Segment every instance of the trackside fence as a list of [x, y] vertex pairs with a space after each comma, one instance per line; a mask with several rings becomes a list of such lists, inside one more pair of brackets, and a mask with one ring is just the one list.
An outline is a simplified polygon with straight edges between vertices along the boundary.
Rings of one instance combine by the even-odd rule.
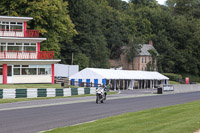
[[96, 87], [86, 87], [84, 88], [45, 88], [47, 89], [40, 88], [36, 88], [18, 89], [0, 89], [0, 99], [17, 98], [30, 98], [45, 97], [49, 97], [66, 96], [80, 95], [89, 94], [96, 94]]

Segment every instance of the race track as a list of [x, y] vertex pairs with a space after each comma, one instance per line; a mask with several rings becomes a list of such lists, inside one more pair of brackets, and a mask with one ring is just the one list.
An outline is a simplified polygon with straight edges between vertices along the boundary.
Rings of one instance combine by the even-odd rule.
[[[162, 95], [139, 97], [134, 97], [124, 98], [119, 96], [114, 98], [112, 96], [108, 96], [108, 100], [103, 104], [95, 104], [95, 97], [90, 97], [88, 101], [84, 102], [71, 103], [65, 104], [65, 103], [58, 105], [54, 104], [46, 106], [28, 106], [25, 108], [23, 108], [23, 101], [21, 104], [22, 108], [18, 108], [20, 105], [19, 103], [17, 108], [8, 108], [7, 106], [14, 106], [14, 104], [8, 104], [0, 105], [0, 133], [30, 133], [53, 129], [53, 128], [67, 126], [81, 123], [91, 121], [110, 116], [117, 115], [129, 112], [133, 112], [148, 109], [172, 105], [185, 103], [200, 100], [200, 92], [195, 92], [191, 93], [176, 94], [166, 95]], [[26, 104], [30, 104], [27, 101]], [[64, 99], [67, 100], [69, 99]]]

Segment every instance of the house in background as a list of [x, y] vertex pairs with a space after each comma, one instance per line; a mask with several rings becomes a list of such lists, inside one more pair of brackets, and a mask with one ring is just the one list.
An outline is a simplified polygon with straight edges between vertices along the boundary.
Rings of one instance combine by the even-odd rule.
[[4, 16], [0, 16], [0, 84], [15, 83], [50, 83], [54, 84], [54, 64], [61, 61], [60, 59], [53, 59], [54, 53], [53, 51], [40, 51], [40, 43], [46, 40], [46, 38], [39, 38], [39, 30], [31, 30], [27, 29], [27, 21], [34, 19], [30, 17], [18, 17]]
[[113, 69], [119, 69], [117, 68], [124, 70], [139, 70], [143, 71], [147, 70], [148, 65], [147, 67], [148, 62], [150, 64], [151, 62], [151, 65], [153, 60], [155, 62], [153, 63], [154, 67], [153, 70], [155, 71], [157, 70], [156, 63], [157, 65], [157, 61], [153, 59], [153, 58], [150, 52], [148, 51], [151, 50], [155, 51], [156, 55], [158, 55], [158, 54], [153, 45], [153, 42], [151, 41], [149, 41], [149, 44], [143, 44], [141, 47], [139, 54], [135, 57], [134, 58], [132, 62], [128, 62], [128, 58], [127, 60], [126, 54], [125, 52], [121, 54], [119, 59], [109, 60], [110, 64], [110, 68]]

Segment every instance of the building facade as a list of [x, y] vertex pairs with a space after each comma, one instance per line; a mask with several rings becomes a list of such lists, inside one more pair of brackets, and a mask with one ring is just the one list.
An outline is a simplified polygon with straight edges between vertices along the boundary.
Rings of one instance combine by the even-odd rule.
[[40, 43], [46, 40], [46, 38], [39, 38], [39, 30], [33, 30], [27, 29], [27, 21], [34, 19], [30, 17], [18, 17], [4, 16], [0, 16], [0, 84], [17, 83], [50, 83], [54, 84], [54, 64], [59, 62], [61, 59], [53, 59], [54, 53], [53, 51], [40, 51]]
[[[143, 44], [141, 47], [139, 54], [135, 57], [133, 58], [132, 62], [128, 62], [128, 60], [126, 56], [126, 53], [123, 53], [121, 54], [119, 59], [111, 60], [109, 60], [110, 64], [110, 68], [115, 68], [115, 69], [119, 68], [123, 70], [135, 70], [146, 71], [147, 69], [147, 64], [150, 63], [152, 64], [153, 58], [149, 51], [149, 50], [153, 50], [158, 54], [155, 49], [153, 45], [152, 41], [149, 41], [149, 44]], [[158, 70], [157, 69], [156, 65], [157, 63], [156, 59], [153, 64], [154, 64], [154, 71]]]

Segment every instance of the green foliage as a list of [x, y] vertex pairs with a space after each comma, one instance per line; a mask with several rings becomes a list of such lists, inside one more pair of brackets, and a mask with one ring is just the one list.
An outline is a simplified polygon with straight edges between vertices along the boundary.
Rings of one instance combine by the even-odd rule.
[[188, 73], [192, 75], [200, 76], [200, 0], [167, 0], [167, 5], [163, 6], [159, 5], [156, 0], [132, 0], [128, 3], [120, 0], [41, 0], [37, 1], [25, 0], [1, 0], [0, 7], [1, 15], [20, 16], [27, 16], [35, 18], [28, 23], [30, 29], [39, 29], [41, 32], [41, 37], [46, 37], [48, 41], [44, 41], [41, 45], [41, 50], [50, 50], [55, 51], [55, 58], [62, 58], [62, 63], [71, 64], [73, 59], [73, 64], [78, 64], [81, 68], [90, 67], [109, 68], [109, 59], [118, 59], [124, 51], [130, 63], [137, 54], [137, 49], [139, 49], [139, 45], [152, 40], [159, 56], [155, 58], [156, 63], [149, 63], [148, 66], [148, 70], [154, 69], [156, 64], [159, 72], [166, 73]]
[[71, 20], [69, 16], [69, 11], [67, 10], [68, 4], [67, 2], [63, 2], [63, 0], [48, 0], [42, 1], [22, 0], [5, 0], [1, 1], [0, 6], [1, 15], [18, 16], [24, 16], [33, 17], [33, 20], [28, 22], [28, 28], [40, 30], [41, 36], [47, 38], [47, 41], [42, 42], [41, 45], [41, 50], [46, 51], [54, 51], [56, 59], [60, 56], [60, 46], [66, 44], [66, 42], [71, 42], [74, 35], [77, 34], [76, 30], [74, 29], [74, 25]]
[[180, 84], [180, 82], [174, 81], [169, 81], [169, 84]]
[[151, 54], [152, 58], [152, 61], [148, 62], [147, 65], [147, 71], [155, 71], [156, 69], [156, 62], [158, 55], [158, 54], [155, 49], [151, 49], [147, 51]]
[[76, 55], [75, 53], [74, 64], [78, 64], [79, 65], [79, 69], [81, 70], [89, 66], [89, 58], [85, 56], [87, 55], [81, 53], [77, 53]]
[[161, 73], [166, 76], [170, 79], [170, 80], [175, 81], [178, 79], [182, 79], [182, 75], [178, 74], [170, 73]]
[[189, 81], [192, 82], [200, 82], [200, 76], [196, 75], [188, 74], [184, 73], [182, 74], [181, 74], [184, 80], [186, 78], [184, 77], [189, 77]]
[[142, 38], [135, 38], [130, 40], [128, 45], [125, 51], [127, 60], [129, 61], [127, 62], [132, 62], [132, 69], [134, 69], [133, 60], [139, 53], [140, 51], [141, 45], [137, 45], [140, 43], [138, 42], [143, 42]]

